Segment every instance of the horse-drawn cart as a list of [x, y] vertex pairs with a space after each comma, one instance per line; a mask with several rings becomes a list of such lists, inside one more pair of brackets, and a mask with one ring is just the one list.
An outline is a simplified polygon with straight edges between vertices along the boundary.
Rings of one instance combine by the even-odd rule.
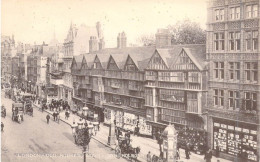
[[118, 140], [118, 144], [115, 149], [115, 153], [117, 157], [117, 158], [124, 157], [130, 160], [132, 160], [136, 161], [139, 153], [140, 153], [140, 147], [135, 147], [137, 148], [132, 147], [130, 143], [132, 141], [128, 138], [122, 137], [119, 137]]
[[24, 105], [25, 111], [25, 113], [31, 116], [33, 116], [33, 109], [32, 105], [30, 101], [25, 101]]
[[16, 122], [21, 123], [23, 120], [24, 107], [22, 103], [13, 103], [12, 106], [12, 120], [14, 121], [18, 121]]

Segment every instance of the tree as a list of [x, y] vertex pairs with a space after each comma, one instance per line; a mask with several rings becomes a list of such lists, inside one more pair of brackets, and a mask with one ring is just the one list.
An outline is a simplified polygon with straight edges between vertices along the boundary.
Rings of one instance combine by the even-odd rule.
[[150, 46], [155, 45], [155, 38], [154, 34], [144, 34], [140, 36], [137, 40], [138, 42], [144, 46]]
[[[173, 25], [168, 25], [167, 30], [168, 28], [172, 36], [171, 40], [171, 44], [205, 44], [206, 42], [206, 31], [201, 28], [199, 24], [200, 23], [190, 21], [189, 19], [185, 19], [187, 20], [179, 21]], [[155, 44], [155, 35], [153, 34], [145, 34], [143, 35], [142, 35], [136, 40], [140, 43], [144, 45], [142, 46], [151, 46]]]
[[168, 25], [168, 27], [167, 27], [172, 35], [172, 44], [205, 44], [206, 42], [206, 31], [202, 29], [198, 23], [194, 22], [192, 22], [188, 19], [181, 22], [180, 21], [178, 22], [174, 25]]

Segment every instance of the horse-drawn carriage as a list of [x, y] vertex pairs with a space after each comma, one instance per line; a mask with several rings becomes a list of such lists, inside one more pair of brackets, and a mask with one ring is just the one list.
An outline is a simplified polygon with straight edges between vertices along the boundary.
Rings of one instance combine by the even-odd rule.
[[1, 108], [1, 117], [5, 118], [6, 116], [6, 109], [3, 105]]
[[29, 101], [31, 101], [33, 97], [33, 95], [31, 94], [23, 94], [22, 96], [22, 100], [25, 101], [31, 100]]
[[10, 99], [11, 98], [12, 90], [11, 88], [5, 88], [5, 97]]
[[22, 103], [13, 103], [12, 106], [12, 120], [14, 121], [18, 121], [16, 122], [21, 123], [23, 120], [24, 107]]
[[137, 148], [132, 147], [130, 143], [131, 143], [131, 140], [129, 138], [125, 137], [119, 137], [118, 140], [118, 144], [115, 149], [115, 153], [117, 157], [117, 158], [124, 157], [131, 160], [135, 160], [136, 162], [139, 152], [140, 154], [140, 147], [135, 147]]
[[24, 103], [25, 113], [31, 116], [33, 116], [33, 109], [31, 101], [25, 101]]

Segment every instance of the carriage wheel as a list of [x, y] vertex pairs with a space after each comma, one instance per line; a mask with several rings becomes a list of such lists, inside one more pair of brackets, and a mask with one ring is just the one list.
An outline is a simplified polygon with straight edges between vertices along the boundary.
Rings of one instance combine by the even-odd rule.
[[116, 157], [119, 159], [121, 156], [121, 150], [118, 146], [115, 150]]

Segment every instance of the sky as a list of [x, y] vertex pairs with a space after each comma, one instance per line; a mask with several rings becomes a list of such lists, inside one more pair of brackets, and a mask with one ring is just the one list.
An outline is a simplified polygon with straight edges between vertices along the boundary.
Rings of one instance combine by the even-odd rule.
[[32, 43], [41, 44], [44, 40], [47, 44], [54, 36], [54, 30], [57, 39], [61, 43], [63, 43], [72, 22], [78, 26], [85, 24], [88, 26], [94, 26], [97, 21], [101, 22], [104, 34], [106, 46], [110, 48], [116, 47], [116, 40], [119, 32], [125, 31], [128, 44], [136, 44], [139, 37], [146, 34], [155, 34], [158, 28], [165, 28], [170, 24], [174, 24], [179, 21], [186, 19], [197, 22], [205, 29], [206, 27], [206, 0], [1, 0], [1, 35], [10, 35], [14, 34], [15, 40], [25, 43]]

